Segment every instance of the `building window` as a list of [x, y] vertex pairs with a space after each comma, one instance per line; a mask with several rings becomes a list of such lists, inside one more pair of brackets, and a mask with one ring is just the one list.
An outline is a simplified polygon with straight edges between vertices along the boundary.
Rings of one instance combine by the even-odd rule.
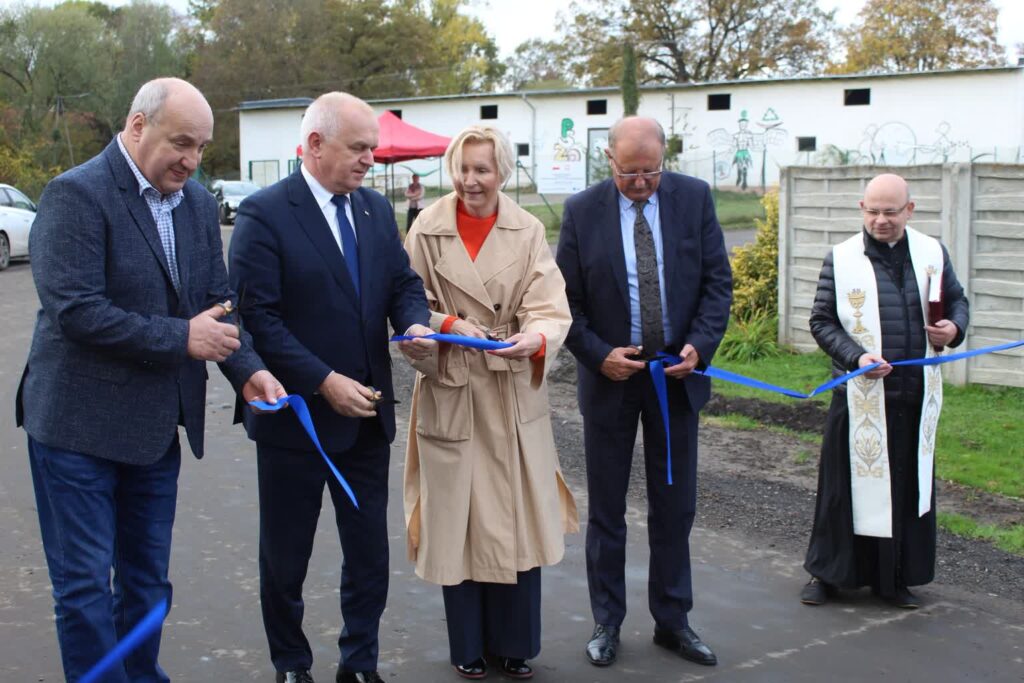
[[811, 152], [816, 151], [816, 137], [797, 137], [797, 150], [800, 152]]
[[587, 115], [602, 115], [607, 114], [607, 99], [601, 99], [597, 100], [587, 100]]
[[498, 118], [498, 105], [482, 105], [480, 108], [480, 119], [485, 120], [491, 119], [492, 120]]
[[516, 146], [517, 152], [517, 156], [520, 157], [529, 156], [530, 152], [530, 147], [529, 143], [517, 143]]
[[709, 94], [707, 100], [707, 107], [709, 111], [722, 110], [730, 110], [731, 106], [731, 94]]
[[399, 119], [402, 119], [402, 110], [400, 109], [390, 109], [389, 111], [396, 117]]
[[862, 88], [858, 89], [844, 89], [844, 106], [855, 106], [870, 105], [871, 99], [871, 92], [870, 88]]

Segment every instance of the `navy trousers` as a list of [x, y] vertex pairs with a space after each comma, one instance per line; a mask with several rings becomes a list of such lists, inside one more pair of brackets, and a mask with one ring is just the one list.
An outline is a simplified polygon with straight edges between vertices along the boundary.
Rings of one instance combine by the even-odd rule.
[[377, 670], [379, 622], [385, 607], [389, 578], [389, 560], [386, 521], [388, 486], [389, 445], [377, 419], [363, 420], [356, 443], [349, 451], [328, 454], [353, 489], [360, 507], [356, 510], [317, 451], [284, 449], [257, 442], [260, 519], [259, 563], [261, 608], [272, 661], [277, 672], [312, 668], [312, 651], [302, 629], [304, 607], [302, 591], [320, 512], [325, 483], [330, 493], [342, 549], [340, 604], [344, 626], [339, 638], [340, 670], [356, 672]]
[[540, 610], [541, 594], [541, 581], [540, 566], [525, 572], [517, 572], [517, 584], [484, 583], [468, 580], [454, 586], [443, 586], [443, 593], [450, 648], [450, 657], [452, 665], [468, 665], [486, 654], [510, 658], [531, 659], [537, 656], [540, 650], [541, 620]]
[[[181, 451], [176, 436], [163, 458], [148, 466], [129, 465], [47, 446], [29, 437], [28, 447], [43, 544], [53, 589], [57, 633], [66, 680], [76, 682], [162, 599], [170, 606], [172, 591], [168, 571]], [[157, 662], [160, 644], [159, 631], [101, 679], [105, 683], [165, 682], [170, 680]]]
[[650, 548], [648, 587], [649, 609], [656, 623], [664, 628], [679, 629], [688, 625], [687, 614], [693, 605], [689, 544], [689, 534], [696, 514], [697, 415], [691, 411], [684, 392], [670, 391], [669, 400], [673, 485], [667, 485], [665, 433], [659, 406], [649, 373], [641, 372], [626, 380], [623, 402], [614, 420], [597, 420], [583, 416], [588, 495], [588, 524], [586, 534], [586, 564], [592, 610], [596, 624], [620, 626], [626, 613], [625, 559], [627, 528], [625, 519], [626, 499], [638, 422], [642, 423], [648, 506], [648, 540]]

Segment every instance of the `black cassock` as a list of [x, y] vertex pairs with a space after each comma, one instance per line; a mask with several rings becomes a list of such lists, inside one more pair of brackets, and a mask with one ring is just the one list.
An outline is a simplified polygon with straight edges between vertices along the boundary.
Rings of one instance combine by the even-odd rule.
[[814, 524], [804, 567], [813, 576], [842, 588], [855, 588], [868, 585], [887, 596], [892, 595], [897, 585], [916, 586], [933, 581], [936, 552], [936, 525], [934, 486], [929, 512], [918, 517], [918, 490], [917, 457], [921, 396], [908, 396], [906, 401], [889, 399], [885, 401], [893, 517], [892, 538], [880, 538], [855, 535], [853, 531], [849, 438], [849, 414], [845, 390], [833, 392], [822, 446]]

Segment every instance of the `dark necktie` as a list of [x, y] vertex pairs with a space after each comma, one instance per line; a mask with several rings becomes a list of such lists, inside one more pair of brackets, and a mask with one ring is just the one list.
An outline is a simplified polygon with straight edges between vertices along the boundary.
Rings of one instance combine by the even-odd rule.
[[646, 201], [635, 201], [633, 205], [636, 215], [634, 226], [634, 240], [639, 289], [639, 299], [641, 318], [641, 334], [644, 356], [652, 356], [663, 349], [665, 345], [657, 258], [653, 235], [643, 212]]
[[348, 195], [334, 195], [331, 201], [337, 206], [337, 220], [342, 244], [343, 256], [357, 295], [360, 296], [360, 279], [358, 249], [354, 229], [348, 219], [345, 209], [348, 199]]

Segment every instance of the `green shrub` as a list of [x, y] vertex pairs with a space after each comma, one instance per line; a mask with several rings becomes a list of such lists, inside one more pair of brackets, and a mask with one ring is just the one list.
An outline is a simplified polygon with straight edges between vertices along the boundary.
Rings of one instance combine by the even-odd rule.
[[761, 202], [765, 212], [765, 219], [755, 219], [757, 230], [754, 242], [735, 249], [732, 262], [734, 285], [734, 296], [731, 315], [739, 321], [776, 318], [778, 314], [778, 247], [779, 211], [777, 191], [771, 191], [762, 197]]
[[777, 343], [777, 317], [756, 315], [743, 319], [733, 317], [717, 353], [716, 358], [728, 361], [746, 363], [765, 358], [780, 356], [782, 352]]

